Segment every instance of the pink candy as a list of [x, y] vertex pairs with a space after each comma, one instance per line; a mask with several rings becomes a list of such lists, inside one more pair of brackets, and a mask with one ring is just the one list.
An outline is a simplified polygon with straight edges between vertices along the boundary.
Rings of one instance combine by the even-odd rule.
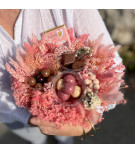
[[69, 82], [73, 84], [77, 83], [76, 82], [75, 78], [71, 75], [66, 75], [64, 78], [64, 82]]
[[64, 82], [64, 85], [62, 89], [62, 92], [66, 94], [71, 95], [74, 91], [75, 89], [75, 85], [71, 84], [73, 83], [68, 82]]
[[69, 99], [70, 95], [68, 95], [62, 92], [63, 91], [58, 91], [58, 97], [63, 101], [67, 101]]

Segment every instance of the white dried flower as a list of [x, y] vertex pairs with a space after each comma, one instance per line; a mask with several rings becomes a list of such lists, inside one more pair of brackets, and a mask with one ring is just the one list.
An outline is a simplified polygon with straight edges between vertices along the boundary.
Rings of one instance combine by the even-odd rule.
[[91, 98], [91, 104], [90, 109], [92, 109], [96, 108], [96, 107], [101, 105], [101, 101], [99, 97], [96, 93], [94, 93]]
[[86, 98], [83, 102], [84, 106], [86, 110], [91, 110], [95, 108], [96, 108], [96, 107], [101, 105], [101, 101], [98, 95], [97, 94], [92, 92], [91, 94], [90, 92], [91, 98], [90, 102], [89, 103], [87, 99]]
[[90, 47], [84, 47], [84, 49], [83, 47], [84, 51], [90, 51]]

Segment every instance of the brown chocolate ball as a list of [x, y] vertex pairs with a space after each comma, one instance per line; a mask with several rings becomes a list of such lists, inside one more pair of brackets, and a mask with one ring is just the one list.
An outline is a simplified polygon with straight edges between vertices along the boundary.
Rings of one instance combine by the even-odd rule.
[[51, 70], [47, 68], [47, 69], [42, 70], [41, 73], [43, 77], [49, 77], [51, 73]]
[[54, 76], [52, 75], [50, 75], [47, 80], [49, 82], [51, 82], [53, 80]]
[[34, 86], [36, 83], [36, 79], [34, 77], [30, 77], [32, 78], [29, 78], [28, 83], [30, 86]]
[[42, 88], [42, 84], [40, 83], [36, 83], [35, 88], [39, 90], [43, 89]]
[[83, 67], [84, 67], [84, 62], [80, 61], [75, 61], [72, 65], [72, 69], [79, 69]]
[[53, 75], [55, 71], [54, 70], [50, 70], [50, 74]]
[[44, 78], [42, 75], [38, 75], [37, 78], [37, 80], [39, 83], [44, 82], [45, 79]]

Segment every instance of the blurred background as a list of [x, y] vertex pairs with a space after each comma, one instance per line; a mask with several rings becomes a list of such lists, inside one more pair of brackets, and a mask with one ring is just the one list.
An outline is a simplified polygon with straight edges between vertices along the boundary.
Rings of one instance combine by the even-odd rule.
[[[99, 10], [99, 11], [108, 29], [115, 44], [121, 44], [122, 46], [120, 50], [119, 51], [120, 56], [123, 58], [123, 63], [125, 64], [126, 68], [126, 73], [125, 78], [126, 82], [129, 86], [129, 88], [125, 90], [125, 99], [126, 97], [128, 103], [124, 105], [118, 105], [115, 109], [108, 112], [104, 113], [103, 117], [104, 119], [101, 124], [99, 124], [97, 132], [96, 136], [92, 137], [86, 136], [86, 140], [82, 141], [77, 137], [74, 138], [74, 143], [77, 144], [111, 144], [135, 144], [135, 10], [121, 9], [114, 9], [112, 10], [108, 9]], [[28, 143], [28, 142], [24, 140], [10, 132], [10, 131], [4, 124], [0, 124], [0, 144], [24, 144]], [[54, 144], [58, 142], [52, 137], [54, 136], [48, 136], [48, 144]]]

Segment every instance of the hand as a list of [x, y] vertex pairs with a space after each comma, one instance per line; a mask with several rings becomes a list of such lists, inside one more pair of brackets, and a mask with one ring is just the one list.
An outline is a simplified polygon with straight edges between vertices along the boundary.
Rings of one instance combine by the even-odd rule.
[[[30, 124], [34, 125], [39, 127], [42, 134], [46, 135], [50, 135], [65, 136], [81, 136], [83, 133], [83, 128], [80, 126], [75, 126], [77, 127], [70, 125], [72, 124], [68, 125], [65, 125], [60, 128], [57, 128], [56, 125], [55, 125], [52, 123], [44, 121], [42, 121], [36, 117], [31, 117], [29, 121]], [[86, 134], [87, 133], [91, 130], [91, 126], [87, 129], [85, 129]]]

